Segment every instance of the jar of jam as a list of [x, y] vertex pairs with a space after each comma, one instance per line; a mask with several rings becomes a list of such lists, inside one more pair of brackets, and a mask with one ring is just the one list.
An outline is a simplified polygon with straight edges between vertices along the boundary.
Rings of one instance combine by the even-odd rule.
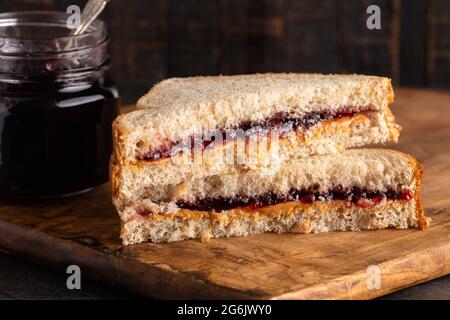
[[108, 180], [108, 164], [112, 149], [112, 121], [118, 115], [119, 97], [117, 88], [108, 76], [110, 61], [107, 51], [108, 37], [105, 23], [100, 20], [95, 20], [84, 34], [72, 37], [66, 23], [68, 17], [65, 13], [45, 12], [0, 13], [0, 197], [41, 198], [66, 196], [83, 192]]

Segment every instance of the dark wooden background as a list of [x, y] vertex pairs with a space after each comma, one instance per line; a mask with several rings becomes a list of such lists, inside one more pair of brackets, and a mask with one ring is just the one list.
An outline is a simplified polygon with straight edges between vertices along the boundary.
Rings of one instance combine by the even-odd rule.
[[[175, 76], [231, 74], [273, 71], [336, 72], [352, 72], [391, 76], [395, 85], [450, 88], [450, 0], [442, 0], [237, 0], [112, 0], [102, 17], [108, 22], [111, 36], [111, 49], [114, 77], [120, 86], [125, 103], [132, 103], [154, 83], [164, 78]], [[71, 4], [83, 5], [87, 1], [69, 0], [0, 0], [0, 11], [47, 9], [65, 10]], [[372, 3], [381, 7], [382, 30], [367, 30], [366, 25], [366, 9]]]

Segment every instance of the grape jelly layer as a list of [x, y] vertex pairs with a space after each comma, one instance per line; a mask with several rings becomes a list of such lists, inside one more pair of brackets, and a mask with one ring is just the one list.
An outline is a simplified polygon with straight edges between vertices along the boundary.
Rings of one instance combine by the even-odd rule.
[[211, 198], [200, 199], [193, 202], [178, 201], [177, 204], [180, 208], [201, 211], [213, 211], [218, 212], [242, 207], [247, 208], [254, 209], [286, 202], [295, 201], [308, 204], [311, 204], [316, 201], [328, 201], [339, 200], [344, 201], [348, 207], [355, 206], [366, 208], [370, 208], [386, 200], [398, 200], [407, 201], [412, 199], [414, 194], [411, 189], [404, 189], [400, 193], [390, 190], [383, 192], [367, 190], [355, 187], [349, 189], [345, 189], [341, 187], [337, 187], [327, 192], [320, 192], [313, 189], [305, 190], [291, 189], [287, 194], [283, 195], [272, 193], [252, 197], [246, 196]]
[[259, 121], [245, 121], [233, 127], [216, 129], [199, 136], [192, 135], [186, 138], [175, 141], [168, 140], [160, 147], [143, 154], [137, 156], [137, 160], [153, 161], [173, 156], [187, 149], [192, 149], [198, 146], [202, 151], [208, 146], [215, 141], [218, 133], [222, 138], [223, 143], [226, 143], [227, 139], [235, 139], [237, 138], [248, 139], [253, 136], [263, 136], [275, 131], [281, 135], [300, 129], [307, 130], [323, 121], [336, 119], [349, 116], [354, 116], [363, 112], [370, 111], [369, 107], [353, 106], [346, 106], [335, 110], [315, 111], [307, 113], [300, 117], [284, 112], [277, 113], [272, 117]]

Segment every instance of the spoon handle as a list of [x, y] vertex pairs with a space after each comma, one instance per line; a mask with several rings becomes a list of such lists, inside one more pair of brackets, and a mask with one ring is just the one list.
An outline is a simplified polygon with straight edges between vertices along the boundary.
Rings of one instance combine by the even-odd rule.
[[81, 22], [79, 26], [70, 33], [74, 36], [84, 33], [89, 26], [99, 15], [102, 12], [106, 5], [110, 0], [89, 0], [82, 12], [81, 17]]

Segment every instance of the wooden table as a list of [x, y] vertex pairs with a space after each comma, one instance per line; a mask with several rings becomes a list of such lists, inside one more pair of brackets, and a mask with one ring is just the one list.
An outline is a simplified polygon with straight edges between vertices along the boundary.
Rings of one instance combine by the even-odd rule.
[[[412, 154], [424, 164], [426, 173], [423, 194], [427, 213], [435, 219], [429, 231], [422, 232], [414, 230], [399, 231], [387, 230], [357, 233], [337, 233], [317, 235], [262, 235], [242, 240], [238, 238], [212, 241], [208, 244], [192, 241], [168, 245], [150, 244], [122, 247], [117, 237], [118, 231], [117, 217], [113, 216], [105, 186], [79, 198], [36, 204], [0, 203], [0, 248], [41, 264], [58, 268], [60, 276], [63, 266], [72, 263], [82, 264], [86, 274], [102, 281], [121, 286], [145, 295], [163, 297], [308, 298], [372, 298], [447, 274], [449, 269], [450, 239], [450, 95], [444, 92], [398, 89], [394, 112], [403, 128], [400, 143], [392, 147]], [[377, 292], [364, 290], [365, 279], [359, 268], [368, 262], [378, 263], [385, 269], [388, 285]], [[420, 297], [448, 299], [448, 276], [433, 283], [410, 289], [412, 296], [405, 292], [396, 294], [409, 298]], [[315, 250], [303, 250], [290, 246], [279, 250], [284, 243], [299, 245], [303, 248], [311, 245]], [[286, 283], [274, 284], [270, 278], [274, 276]], [[242, 243], [248, 250], [259, 248], [254, 254], [242, 250]], [[0, 281], [0, 298], [6, 290]], [[20, 271], [14, 262], [9, 269]], [[298, 256], [298, 252], [306, 252], [308, 256]], [[309, 281], [308, 287], [303, 285], [302, 281]], [[286, 293], [285, 287], [293, 285]], [[316, 277], [320, 283], [312, 283]]]
[[[59, 272], [45, 268], [35, 264], [27, 262], [5, 253], [0, 253], [0, 299], [100, 299], [132, 299], [140, 297], [127, 291], [111, 287], [83, 278], [81, 290], [67, 290], [65, 285], [67, 274], [62, 271]], [[411, 287], [382, 297], [381, 299], [397, 300], [402, 299], [433, 299], [450, 300], [450, 276], [446, 276], [441, 278]]]

